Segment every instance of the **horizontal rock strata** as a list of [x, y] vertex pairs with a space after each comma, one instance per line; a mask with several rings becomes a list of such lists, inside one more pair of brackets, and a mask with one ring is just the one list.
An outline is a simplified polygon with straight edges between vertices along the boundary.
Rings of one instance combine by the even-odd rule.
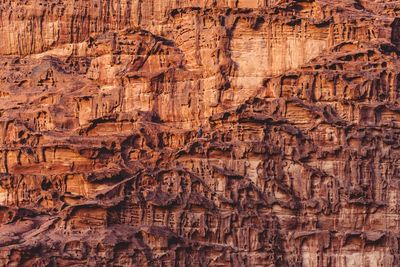
[[178, 0], [119, 0], [63, 1], [2, 0], [0, 8], [0, 266], [368, 266], [398, 266], [400, 239], [400, 60], [400, 1], [377, 0]]

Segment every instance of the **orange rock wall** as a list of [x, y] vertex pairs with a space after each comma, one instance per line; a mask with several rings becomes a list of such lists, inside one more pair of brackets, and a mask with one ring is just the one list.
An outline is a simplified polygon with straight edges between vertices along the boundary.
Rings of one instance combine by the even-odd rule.
[[0, 266], [344, 266], [399, 266], [400, 146], [400, 76], [399, 67], [400, 29], [398, 1], [308, 0], [200, 0], [160, 1], [156, 0], [26, 1], [2, 0], [0, 4], [0, 214]]

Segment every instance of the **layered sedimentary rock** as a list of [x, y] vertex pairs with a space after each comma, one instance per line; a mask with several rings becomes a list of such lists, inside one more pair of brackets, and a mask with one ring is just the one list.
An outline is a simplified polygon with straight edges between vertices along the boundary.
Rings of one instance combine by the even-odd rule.
[[399, 106], [400, 84], [399, 60], [400, 36], [400, 1], [302, 0], [190, 0], [24, 1], [0, 1], [0, 219], [0, 266], [399, 266], [400, 237], [400, 110]]

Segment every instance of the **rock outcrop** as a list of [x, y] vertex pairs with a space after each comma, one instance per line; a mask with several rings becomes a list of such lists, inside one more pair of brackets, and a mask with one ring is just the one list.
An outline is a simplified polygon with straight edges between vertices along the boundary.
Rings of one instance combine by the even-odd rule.
[[399, 266], [400, 260], [400, 0], [362, 0], [77, 0], [2, 0], [0, 6], [0, 266]]

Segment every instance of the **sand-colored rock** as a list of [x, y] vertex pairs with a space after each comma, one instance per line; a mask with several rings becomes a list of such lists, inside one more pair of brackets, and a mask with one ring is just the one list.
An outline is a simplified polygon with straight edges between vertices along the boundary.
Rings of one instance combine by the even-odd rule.
[[7, 0], [0, 3], [0, 246], [0, 266], [350, 266], [399, 266], [400, 154], [399, 62], [400, 36], [400, 1], [365, 0], [199, 0], [15, 1]]

